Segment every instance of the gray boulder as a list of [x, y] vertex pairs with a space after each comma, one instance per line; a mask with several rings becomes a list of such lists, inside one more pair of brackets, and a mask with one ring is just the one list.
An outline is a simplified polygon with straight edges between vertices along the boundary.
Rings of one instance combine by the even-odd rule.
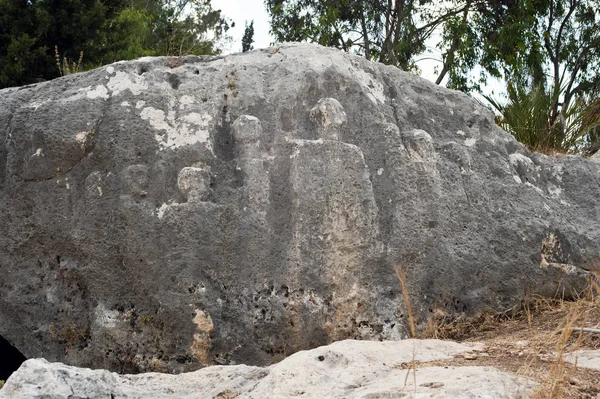
[[103, 370], [83, 369], [39, 359], [28, 360], [9, 379], [0, 393], [0, 399], [65, 399], [69, 398], [190, 399], [255, 399], [300, 397], [310, 399], [430, 398], [514, 398], [527, 397], [538, 384], [534, 381], [489, 367], [434, 367], [422, 366], [417, 363], [452, 358], [457, 355], [483, 349], [481, 345], [472, 346], [437, 340], [408, 340], [393, 342], [375, 342], [346, 340], [308, 351], [301, 351], [272, 366], [263, 368], [243, 365], [206, 367], [198, 371], [176, 375], [153, 373], [130, 375], [120, 375]]
[[600, 165], [578, 157], [552, 157], [531, 153], [495, 125], [492, 113], [464, 94], [444, 89], [411, 74], [336, 50], [305, 44], [292, 44], [222, 57], [147, 58], [113, 65], [35, 85], [0, 91], [0, 319], [0, 334], [29, 358], [40, 357], [79, 366], [131, 373], [150, 371], [183, 372], [214, 364], [268, 365], [300, 350], [344, 339], [397, 340], [408, 337], [407, 309], [395, 268], [402, 268], [418, 331], [424, 331], [432, 317], [476, 316], [486, 311], [509, 311], [531, 296], [570, 296], [582, 289], [591, 268], [600, 267]]

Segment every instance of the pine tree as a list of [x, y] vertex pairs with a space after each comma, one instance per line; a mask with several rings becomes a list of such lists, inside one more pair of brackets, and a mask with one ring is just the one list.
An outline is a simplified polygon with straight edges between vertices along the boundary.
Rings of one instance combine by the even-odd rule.
[[244, 34], [242, 40], [242, 51], [245, 52], [253, 49], [254, 35], [253, 20], [252, 20], [249, 25], [246, 21]]

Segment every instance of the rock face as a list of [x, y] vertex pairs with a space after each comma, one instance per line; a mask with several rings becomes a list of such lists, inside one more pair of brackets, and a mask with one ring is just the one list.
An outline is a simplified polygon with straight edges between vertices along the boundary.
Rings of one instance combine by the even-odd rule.
[[13, 399], [120, 398], [192, 399], [199, 398], [231, 399], [252, 399], [301, 397], [318, 399], [327, 398], [353, 399], [392, 398], [509, 398], [525, 397], [537, 383], [488, 367], [424, 367], [410, 368], [417, 363], [445, 359], [479, 348], [460, 344], [435, 340], [408, 340], [393, 342], [374, 342], [345, 340], [323, 347], [294, 354], [277, 364], [264, 368], [243, 365], [233, 366], [211, 366], [198, 371], [176, 375], [153, 373], [130, 375], [120, 375], [103, 370], [82, 369], [40, 359], [27, 360], [0, 391], [0, 399]]
[[129, 373], [148, 371], [182, 372], [213, 364], [270, 364], [298, 351], [343, 339], [396, 340], [408, 337], [407, 310], [395, 269], [402, 267], [418, 330], [423, 331], [432, 317], [509, 310], [529, 296], [570, 295], [584, 286], [588, 269], [600, 266], [600, 164], [576, 157], [551, 157], [531, 153], [495, 125], [491, 113], [464, 94], [441, 88], [410, 74], [345, 53], [313, 45], [293, 44], [224, 57], [154, 58], [120, 63], [36, 85], [0, 91], [0, 324], [0, 334], [26, 356]]

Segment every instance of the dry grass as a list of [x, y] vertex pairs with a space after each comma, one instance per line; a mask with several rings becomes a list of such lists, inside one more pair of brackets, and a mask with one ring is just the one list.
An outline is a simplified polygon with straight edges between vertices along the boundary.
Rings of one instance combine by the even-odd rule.
[[[396, 267], [395, 271], [401, 286], [402, 294], [409, 323], [409, 326], [412, 338], [416, 338], [416, 331], [414, 314], [413, 314], [411, 302], [406, 279], [406, 273], [402, 267]], [[404, 383], [404, 389], [406, 388], [411, 370], [413, 374], [413, 384], [415, 391], [417, 386], [416, 375], [417, 368], [416, 357], [416, 349], [414, 346], [411, 361], [407, 366], [407, 372]]]
[[[462, 317], [451, 319], [441, 310], [435, 311], [430, 318], [423, 338], [451, 339], [465, 342], [482, 342], [487, 346], [484, 355], [472, 360], [462, 358], [424, 363], [415, 362], [405, 365], [408, 380], [410, 373], [423, 366], [457, 366], [470, 365], [491, 366], [537, 382], [537, 387], [527, 396], [539, 399], [600, 398], [600, 371], [577, 367], [577, 359], [566, 361], [573, 352], [583, 349], [600, 349], [600, 334], [596, 333], [600, 326], [600, 274], [591, 276], [587, 289], [574, 302], [562, 299], [530, 298], [519, 307], [503, 313], [487, 312], [476, 318]], [[407, 288], [406, 273], [399, 266], [395, 271], [400, 283], [410, 330], [413, 337], [417, 336], [415, 321]]]
[[412, 338], [416, 338], [416, 333], [414, 317], [411, 304], [410, 297], [408, 290], [408, 286], [406, 280], [406, 273], [402, 267], [396, 267], [395, 271], [400, 283], [404, 302], [409, 323], [409, 326]]
[[[598, 282], [599, 275], [595, 274], [590, 278], [588, 288], [582, 297], [575, 302], [568, 303], [562, 302], [561, 306], [567, 308], [564, 316], [552, 335], [559, 337], [554, 340], [554, 359], [551, 364], [547, 376], [541, 380], [541, 386], [534, 394], [533, 398], [564, 398], [568, 396], [568, 391], [577, 369], [577, 360], [575, 356], [574, 363], [566, 362], [565, 355], [582, 349], [584, 340], [584, 332], [583, 328], [587, 326], [593, 311], [597, 309], [599, 304], [600, 286]], [[535, 354], [535, 345], [540, 343], [536, 340], [534, 329], [530, 328], [532, 336], [532, 343]]]

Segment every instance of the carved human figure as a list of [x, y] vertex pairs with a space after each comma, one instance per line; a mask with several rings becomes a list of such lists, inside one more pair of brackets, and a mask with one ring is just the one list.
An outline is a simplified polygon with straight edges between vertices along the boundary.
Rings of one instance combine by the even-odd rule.
[[181, 169], [178, 175], [177, 184], [180, 191], [188, 202], [203, 202], [207, 201], [210, 194], [210, 182], [211, 178], [210, 173], [211, 169], [208, 165], [203, 167], [185, 167]]
[[339, 140], [339, 136], [342, 126], [347, 122], [347, 117], [342, 105], [335, 98], [321, 98], [310, 111], [310, 120], [317, 125], [318, 133], [322, 138], [330, 140]]
[[147, 195], [148, 185], [149, 185], [148, 170], [147, 166], [142, 164], [129, 165], [124, 169], [122, 174], [123, 186], [123, 194], [143, 197]]
[[261, 154], [260, 147], [260, 140], [262, 133], [262, 127], [258, 118], [250, 115], [242, 115], [233, 122], [232, 130], [235, 146], [235, 154], [237, 158], [260, 158]]
[[261, 123], [258, 118], [250, 115], [242, 115], [233, 122], [232, 131], [235, 144], [235, 151], [238, 167], [244, 173], [244, 203], [243, 208], [261, 219], [258, 224], [264, 224], [269, 203], [270, 187], [269, 166], [267, 157], [263, 157], [260, 139], [262, 135], [262, 128]]

